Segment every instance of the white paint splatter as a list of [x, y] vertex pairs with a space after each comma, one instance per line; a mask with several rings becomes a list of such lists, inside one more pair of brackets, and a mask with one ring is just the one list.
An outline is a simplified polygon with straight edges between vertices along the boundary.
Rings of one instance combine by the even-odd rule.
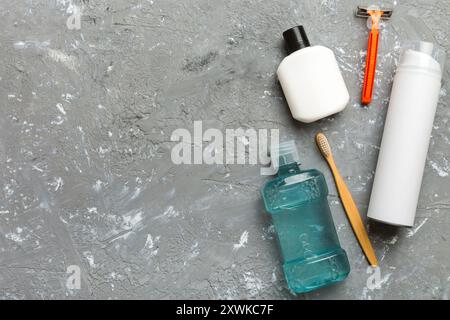
[[177, 217], [179, 214], [179, 212], [175, 210], [173, 206], [169, 206], [165, 212], [163, 214], [164, 216], [171, 217]]
[[111, 150], [108, 148], [103, 148], [101, 145], [98, 149], [98, 153], [101, 155], [103, 155], [109, 152]]
[[74, 96], [72, 94], [68, 93], [64, 94], [62, 94], [62, 98], [67, 102], [69, 102], [74, 99]]
[[369, 292], [373, 292], [375, 289], [380, 290], [384, 284], [387, 284], [392, 274], [393, 273], [387, 273], [383, 278], [379, 279], [373, 287], [371, 286], [365, 286], [363, 289], [362, 295], [361, 295], [360, 299], [367, 300], [372, 300], [372, 298], [369, 294]]
[[198, 256], [200, 254], [199, 243], [196, 241], [191, 247], [190, 249], [191, 251], [189, 258], [189, 260], [194, 258]]
[[17, 243], [21, 243], [27, 239], [27, 237], [22, 236], [23, 229], [19, 227], [17, 227], [15, 231], [17, 232], [12, 232], [5, 235], [5, 239], [6, 238], [13, 241]]
[[171, 218], [178, 217], [180, 213], [176, 210], [175, 210], [173, 206], [169, 206], [163, 213], [159, 215], [154, 217], [153, 219], [167, 219]]
[[41, 42], [37, 41], [18, 41], [14, 43], [13, 46], [16, 50], [31, 49], [35, 48], [38, 49], [44, 49], [50, 45], [50, 41], [45, 41]]
[[144, 248], [152, 249], [154, 246], [154, 244], [151, 234], [148, 234], [147, 237], [146, 241], [144, 245]]
[[239, 243], [233, 245], [233, 249], [234, 251], [238, 250], [243, 247], [245, 247], [245, 243], [246, 245], [248, 241], [248, 238], [249, 234], [247, 230], [245, 230], [242, 234], [240, 238]]
[[440, 177], [445, 177], [449, 175], [449, 173], [447, 172], [449, 169], [450, 168], [445, 168], [445, 169], [440, 167], [437, 163], [431, 160], [429, 162], [431, 166], [437, 173]]
[[398, 241], [399, 237], [400, 236], [396, 235], [389, 241], [389, 244], [393, 245], [394, 244]]
[[271, 282], [274, 283], [277, 281], [277, 277], [275, 271], [273, 271], [272, 274]]
[[388, 283], [389, 280], [392, 274], [393, 273], [388, 273], [390, 274], [386, 274], [380, 281], [379, 284], [380, 286], [386, 283]]
[[143, 249], [149, 252], [151, 257], [157, 255], [159, 249], [156, 244], [159, 242], [160, 238], [160, 236], [158, 236], [153, 239], [152, 235], [148, 233], [145, 244]]
[[93, 185], [93, 189], [97, 192], [101, 191], [103, 183], [101, 180], [97, 180], [95, 184]]
[[38, 172], [43, 172], [43, 169], [40, 168], [35, 165], [34, 165], [31, 167], [35, 170], [40, 171]]
[[136, 187], [134, 192], [133, 193], [130, 198], [130, 200], [134, 200], [140, 195], [141, 191], [141, 187]]
[[65, 121], [59, 114], [56, 118], [56, 120], [52, 120], [51, 123], [53, 125], [60, 125]]
[[53, 181], [48, 184], [53, 187], [54, 187], [54, 191], [58, 191], [64, 184], [64, 182], [62, 178], [60, 177], [55, 177]]
[[11, 197], [14, 193], [14, 191], [9, 184], [6, 184], [3, 189], [7, 198]]
[[422, 227], [428, 220], [430, 218], [425, 218], [417, 227], [413, 229], [408, 231], [408, 233], [406, 237], [409, 238], [415, 235]]
[[363, 290], [361, 297], [362, 300], [372, 300], [371, 296], [367, 293], [369, 293], [369, 289], [366, 287], [364, 287]]
[[193, 259], [199, 255], [200, 253], [199, 245], [197, 241], [195, 241], [193, 245], [190, 248], [190, 253], [187, 259], [183, 264], [185, 265], [189, 262], [188, 261]]
[[69, 69], [73, 71], [77, 71], [77, 61], [75, 57], [69, 56], [61, 51], [59, 50], [47, 48], [47, 52], [49, 57], [53, 60], [57, 62], [61, 63]]
[[123, 228], [132, 229], [136, 228], [142, 221], [143, 219], [143, 211], [141, 210], [133, 210], [123, 217], [123, 221], [122, 226]]
[[94, 259], [94, 258], [93, 254], [89, 251], [85, 251], [87, 252], [83, 252], [84, 257], [86, 258], [91, 268], [95, 268], [96, 266]]
[[254, 296], [258, 294], [263, 288], [263, 283], [260, 279], [250, 272], [245, 272], [243, 275], [245, 283], [245, 286], [248, 291], [250, 296]]
[[[77, 127], [81, 134], [81, 139], [84, 146], [86, 144], [85, 139], [85, 134], [83, 128], [80, 126]], [[84, 148], [84, 152], [86, 156], [89, 167], [91, 166], [91, 163], [89, 154], [86, 148]]]
[[96, 207], [90, 207], [92, 208], [87, 208], [89, 214], [90, 213], [98, 213], [98, 211]]
[[27, 44], [23, 41], [17, 41], [19, 42], [15, 42], [13, 46], [14, 46], [14, 48], [18, 50], [26, 48]]
[[64, 109], [62, 104], [61, 103], [57, 103], [56, 106], [60, 112], [64, 115], [66, 115], [66, 113], [65, 109]]

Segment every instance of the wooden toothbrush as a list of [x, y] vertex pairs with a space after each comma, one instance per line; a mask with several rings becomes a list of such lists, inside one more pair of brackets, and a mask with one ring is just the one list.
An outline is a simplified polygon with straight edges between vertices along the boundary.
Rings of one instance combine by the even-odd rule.
[[358, 241], [369, 263], [374, 267], [378, 266], [377, 258], [365, 228], [357, 207], [350, 192], [347, 187], [336, 166], [329, 143], [326, 137], [323, 133], [318, 133], [316, 136], [316, 142], [321, 153], [327, 162], [333, 174], [339, 195], [348, 218]]

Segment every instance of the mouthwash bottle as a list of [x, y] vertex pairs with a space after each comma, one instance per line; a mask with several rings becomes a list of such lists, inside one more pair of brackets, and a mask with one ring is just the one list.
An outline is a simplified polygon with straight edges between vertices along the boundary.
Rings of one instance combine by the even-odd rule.
[[295, 142], [293, 140], [280, 143], [277, 153], [272, 151], [272, 165], [279, 168], [277, 177], [267, 182], [262, 191], [266, 210], [272, 217], [273, 222], [280, 244], [283, 261], [283, 269], [289, 289], [295, 293], [304, 293], [342, 281], [349, 275], [350, 268], [346, 252], [341, 247], [332, 218], [327, 199], [328, 193], [327, 185], [323, 174], [316, 169], [306, 170], [301, 170], [298, 164], [299, 158]]

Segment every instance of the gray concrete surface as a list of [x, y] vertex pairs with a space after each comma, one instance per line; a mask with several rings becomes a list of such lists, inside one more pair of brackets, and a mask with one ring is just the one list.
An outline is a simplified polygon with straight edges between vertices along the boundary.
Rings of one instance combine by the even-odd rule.
[[[369, 284], [378, 278], [369, 271], [339, 201], [328, 169], [314, 146], [313, 137], [320, 130], [326, 132], [334, 148], [335, 158], [362, 212], [365, 217], [399, 44], [404, 40], [399, 17], [420, 15], [448, 53], [450, 9], [446, 0], [397, 1], [394, 18], [383, 31], [374, 103], [368, 108], [361, 108], [359, 100], [368, 30], [364, 21], [352, 16], [357, 1], [274, 1], [76, 0], [0, 1], [0, 281], [0, 299], [132, 299], [220, 298], [331, 299], [448, 299], [450, 290], [450, 221], [449, 104], [449, 68], [445, 73], [425, 174], [416, 223], [413, 229], [398, 229], [370, 223], [370, 234], [381, 262], [378, 289]], [[304, 168], [316, 167], [325, 173], [330, 187], [330, 203], [341, 243], [348, 253], [352, 269], [349, 279], [339, 285], [296, 297], [289, 293], [283, 278], [278, 248], [270, 219], [264, 212], [259, 190], [267, 178], [260, 175], [258, 165], [174, 165], [170, 160], [172, 130], [182, 127], [192, 131], [194, 120], [203, 120], [206, 128], [279, 128], [282, 137], [297, 140]], [[291, 119], [274, 71], [285, 54], [281, 32], [297, 24], [304, 24], [312, 43], [326, 45], [334, 50], [352, 97], [346, 110], [335, 116], [306, 126]], [[67, 285], [67, 266], [76, 265], [81, 269], [81, 286], [78, 290]], [[69, 30], [65, 24], [75, 6], [82, 8], [81, 30]]]

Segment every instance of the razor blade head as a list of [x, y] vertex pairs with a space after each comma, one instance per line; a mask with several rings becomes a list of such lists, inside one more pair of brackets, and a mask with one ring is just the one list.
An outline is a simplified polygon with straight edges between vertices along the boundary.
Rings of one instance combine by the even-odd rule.
[[393, 9], [391, 8], [382, 8], [375, 6], [358, 6], [356, 10], [355, 14], [357, 17], [366, 18], [370, 17], [370, 15], [369, 11], [373, 11], [378, 10], [382, 11], [381, 18], [382, 19], [389, 19], [391, 18], [393, 13]]

